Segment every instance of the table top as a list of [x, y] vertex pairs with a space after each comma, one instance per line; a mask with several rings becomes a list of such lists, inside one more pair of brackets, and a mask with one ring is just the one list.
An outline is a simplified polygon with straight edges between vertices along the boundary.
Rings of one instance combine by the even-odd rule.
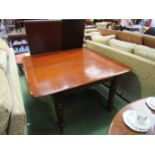
[[[155, 111], [151, 110], [146, 104], [145, 101], [146, 103], [146, 99], [147, 98], [136, 101], [132, 103], [131, 103], [120, 110], [115, 116], [112, 121], [111, 126], [109, 132], [110, 135], [154, 135], [155, 133]], [[138, 132], [132, 130], [124, 124], [122, 114], [126, 111], [128, 110], [141, 110], [145, 111], [151, 120], [152, 124], [152, 125], [149, 131], [147, 132], [142, 133]]]
[[25, 73], [27, 81], [29, 91], [32, 96], [37, 97], [44, 96], [57, 93], [64, 91], [91, 84], [97, 82], [105, 80], [125, 73], [130, 72], [130, 68], [127, 66], [113, 60], [109, 58], [98, 52], [92, 51], [88, 49], [84, 48], [77, 49], [73, 49], [53, 52], [51, 52], [45, 54], [41, 54], [30, 56], [24, 57], [24, 63]]

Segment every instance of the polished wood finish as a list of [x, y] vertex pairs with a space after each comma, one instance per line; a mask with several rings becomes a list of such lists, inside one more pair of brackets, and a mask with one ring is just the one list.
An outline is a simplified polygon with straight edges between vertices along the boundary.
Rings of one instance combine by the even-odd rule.
[[120, 40], [129, 42], [139, 44], [141, 44], [139, 45], [143, 44], [143, 38], [141, 36], [135, 35], [130, 34], [125, 32], [119, 31], [119, 32], [116, 36], [116, 38]]
[[70, 19], [68, 20], [63, 20], [63, 27], [62, 42], [62, 48], [63, 50], [67, 49], [78, 48], [82, 48], [84, 35], [85, 21], [85, 20], [78, 19], [74, 20], [76, 19]]
[[129, 72], [130, 68], [105, 56], [102, 54], [83, 48], [78, 49], [74, 49], [56, 52], [45, 54], [30, 56], [24, 58], [24, 65], [26, 73], [26, 79], [27, 77], [29, 91], [31, 95], [37, 97], [44, 96], [57, 93], [89, 84], [99, 81], [101, 82], [107, 79]]
[[83, 20], [77, 19], [73, 19], [75, 20], [38, 20], [26, 21], [25, 24], [28, 41], [30, 49], [31, 55], [36, 54], [48, 52], [63, 50], [67, 49], [78, 48], [82, 48], [83, 42], [84, 31], [85, 21]]
[[25, 24], [28, 41], [30, 49], [30, 51], [31, 55], [36, 54], [52, 51], [54, 51], [62, 49], [62, 22], [61, 20], [59, 21], [39, 20], [33, 20], [31, 21], [26, 21]]
[[113, 79], [112, 81], [110, 93], [107, 107], [111, 110], [113, 103], [114, 94], [116, 89], [116, 85], [115, 83], [117, 78], [122, 75], [126, 73], [130, 72], [130, 68], [103, 55], [103, 54], [83, 48], [79, 48], [77, 49], [73, 49], [53, 52], [25, 57], [24, 60], [25, 73], [30, 94], [35, 97], [40, 97], [48, 95], [52, 95], [55, 106], [58, 123], [61, 133], [63, 133], [64, 124], [64, 120], [63, 115], [64, 111], [63, 106], [61, 100], [66, 94], [81, 90], [92, 85], [98, 84], [102, 84], [104, 81]]
[[54, 94], [56, 95], [52, 95], [52, 99], [53, 99], [55, 105], [55, 109], [57, 117], [58, 126], [60, 129], [60, 133], [63, 134], [63, 131], [65, 123], [64, 116], [63, 118], [64, 113], [64, 109], [63, 105], [61, 101], [62, 101], [63, 95], [61, 94]]
[[[146, 104], [146, 102], [145, 104], [146, 99], [143, 99], [136, 101], [132, 103], [131, 103], [120, 110], [115, 116], [112, 121], [111, 126], [109, 132], [110, 135], [154, 135], [155, 133], [155, 112], [150, 109]], [[152, 121], [152, 125], [149, 131], [144, 133], [136, 132], [131, 129], [125, 125], [125, 122], [124, 124], [122, 116], [125, 111], [127, 111], [128, 110], [143, 110], [147, 113], [151, 120]]]
[[144, 35], [143, 38], [144, 45], [152, 48], [155, 48], [155, 36], [148, 35]]
[[112, 108], [114, 103], [114, 96], [116, 92], [117, 85], [118, 77], [114, 77], [111, 81], [111, 83], [109, 93], [108, 102], [107, 107], [108, 111], [111, 111]]

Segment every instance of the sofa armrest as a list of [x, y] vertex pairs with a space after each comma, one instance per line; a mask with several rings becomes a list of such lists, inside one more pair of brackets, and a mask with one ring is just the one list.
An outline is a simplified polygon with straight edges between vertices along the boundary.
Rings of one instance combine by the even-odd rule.
[[9, 123], [9, 119], [11, 111], [11, 95], [9, 89], [8, 83], [5, 75], [5, 73], [0, 67], [0, 135], [3, 134], [7, 134], [8, 125]]
[[12, 102], [12, 106], [10, 119], [9, 124], [8, 134], [25, 134], [26, 132], [26, 114], [25, 112], [23, 99], [21, 90], [19, 81], [19, 77], [16, 63], [15, 59], [14, 50], [12, 49], [10, 49], [8, 57], [7, 70], [6, 75], [10, 89]]

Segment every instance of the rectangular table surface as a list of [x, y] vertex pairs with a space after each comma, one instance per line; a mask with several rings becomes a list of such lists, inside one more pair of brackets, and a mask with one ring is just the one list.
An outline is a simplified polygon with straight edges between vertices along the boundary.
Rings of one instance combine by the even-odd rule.
[[96, 82], [100, 82], [113, 77], [126, 73], [130, 71], [129, 67], [113, 60], [102, 54], [85, 48], [80, 48], [78, 49], [73, 49], [61, 51], [51, 52], [45, 54], [41, 54], [30, 56], [24, 57], [24, 63], [25, 73], [30, 94], [35, 97], [39, 97], [54, 94], [68, 90], [95, 83]]

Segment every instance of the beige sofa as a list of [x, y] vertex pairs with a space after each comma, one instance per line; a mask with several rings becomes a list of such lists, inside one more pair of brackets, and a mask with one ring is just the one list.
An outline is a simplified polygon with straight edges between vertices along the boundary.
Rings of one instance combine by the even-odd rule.
[[8, 47], [6, 43], [1, 39], [0, 40], [0, 134], [9, 134], [13, 135], [15, 134], [17, 135], [22, 134], [27, 134], [26, 122], [26, 118], [23, 100], [20, 86], [19, 82], [19, 78], [17, 70], [17, 68], [15, 60], [14, 50]]
[[[132, 68], [132, 73], [130, 73], [124, 76], [120, 79], [117, 93], [124, 98], [129, 101], [133, 101], [142, 98], [150, 96], [155, 96], [155, 53], [152, 52], [148, 53], [150, 51], [146, 51], [144, 50], [148, 48], [141, 45], [142, 41], [141, 39], [136, 37], [137, 36], [132, 36], [130, 39], [132, 38], [134, 43], [130, 45], [129, 46], [129, 51], [127, 47], [127, 51], [122, 48], [120, 44], [124, 46], [124, 42], [122, 43], [119, 42], [118, 38], [108, 40], [108, 42], [98, 42], [90, 40], [86, 40], [86, 47], [92, 50], [101, 52], [102, 53], [107, 56], [112, 58], [113, 59], [129, 66]], [[125, 37], [121, 33], [121, 38]], [[114, 33], [109, 33], [112, 34]]]

